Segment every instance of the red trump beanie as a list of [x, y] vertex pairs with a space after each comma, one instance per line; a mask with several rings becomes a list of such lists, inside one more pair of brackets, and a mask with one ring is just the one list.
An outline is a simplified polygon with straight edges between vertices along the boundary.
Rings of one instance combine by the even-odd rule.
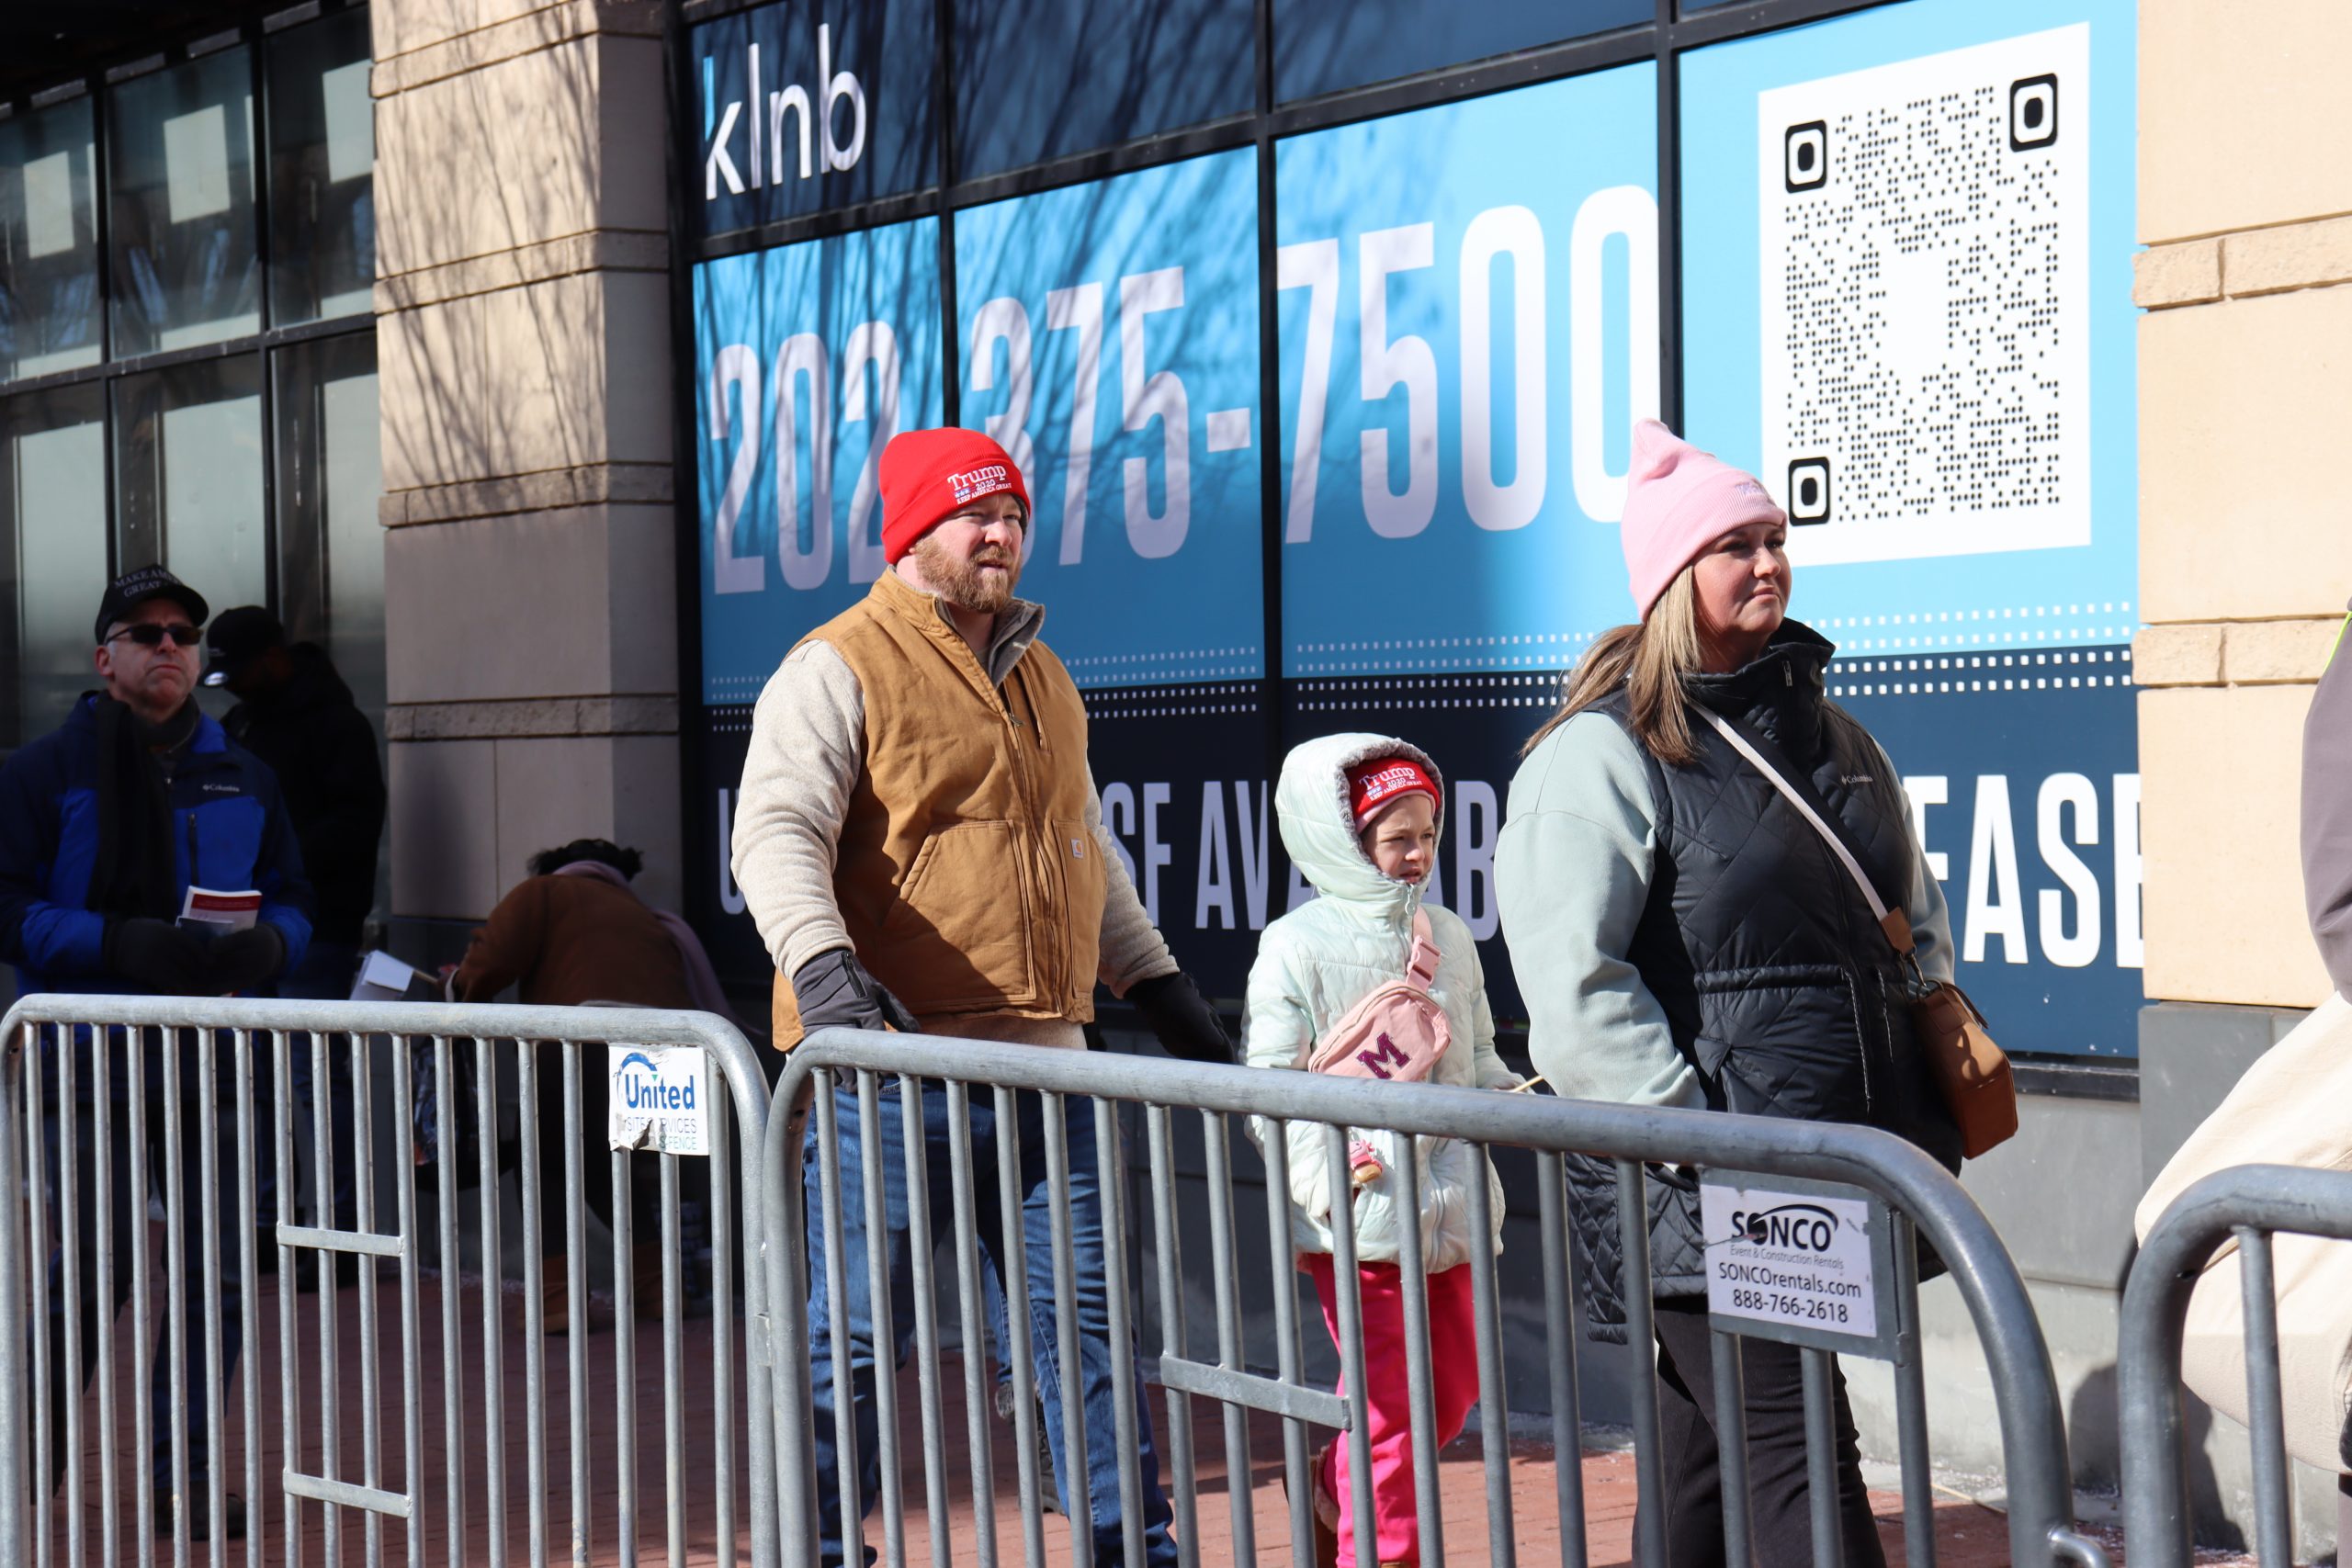
[[1436, 782], [1412, 759], [1398, 754], [1365, 761], [1346, 771], [1351, 807], [1358, 830], [1396, 800], [1412, 794], [1426, 795], [1434, 809], [1442, 805], [1442, 795]]
[[886, 560], [894, 565], [933, 527], [980, 498], [1003, 491], [1021, 502], [1024, 529], [1032, 508], [1021, 472], [1005, 450], [987, 434], [967, 429], [949, 427], [899, 433], [888, 443], [879, 461], [878, 475], [884, 513], [881, 536]]

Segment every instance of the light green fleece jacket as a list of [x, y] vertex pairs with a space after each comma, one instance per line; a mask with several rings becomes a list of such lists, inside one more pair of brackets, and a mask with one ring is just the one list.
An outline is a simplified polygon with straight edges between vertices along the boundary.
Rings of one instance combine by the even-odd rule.
[[[1555, 1094], [1649, 1106], [1705, 1107], [1705, 1097], [1695, 1068], [1676, 1046], [1665, 1011], [1627, 956], [1651, 886], [1657, 850], [1656, 807], [1647, 765], [1635, 740], [1607, 714], [1585, 711], [1552, 730], [1525, 759], [1511, 784], [1494, 864], [1500, 921], [1530, 1020], [1530, 1056]], [[1906, 908], [1922, 971], [1930, 980], [1952, 978], [1952, 948], [1947, 908], [1939, 885], [1926, 865], [1915, 822], [1909, 834], [1914, 871]]]

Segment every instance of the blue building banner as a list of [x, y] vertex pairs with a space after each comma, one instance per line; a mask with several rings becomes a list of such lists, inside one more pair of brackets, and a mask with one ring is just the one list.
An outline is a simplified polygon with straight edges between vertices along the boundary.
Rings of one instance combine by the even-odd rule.
[[1082, 687], [1259, 677], [1264, 671], [1255, 153], [1240, 150], [958, 212], [955, 242], [964, 422], [1001, 442], [1025, 474], [1035, 513], [1020, 592], [1047, 607], [1047, 639]]
[[1873, 729], [1905, 776], [1917, 825], [1951, 908], [1962, 979], [2013, 1052], [2106, 1056], [2134, 1055], [2142, 968], [2136, 739], [2129, 643], [2137, 626], [2136, 312], [2131, 302], [2135, 142], [2135, 9], [2129, 0], [1917, 0], [1687, 53], [1681, 83], [1684, 403], [1690, 439], [1756, 473], [1791, 512], [1795, 611], [1840, 645], [1831, 693]]
[[2127, 643], [2137, 626], [2136, 312], [2133, 306], [2135, 20], [2132, 0], [1917, 0], [1685, 55], [1682, 103], [1685, 404], [1690, 438], [1758, 474], [1791, 511], [1804, 613], [1854, 654]]
[[1623, 507], [1633, 422], [1659, 409], [1655, 69], [1645, 62], [1287, 140], [1276, 152], [1283, 492], [1283, 669], [1286, 674], [1557, 668], [1631, 610], [1614, 525]]
[[892, 434], [943, 423], [937, 220], [926, 219], [702, 263], [695, 269], [695, 427], [704, 438], [696, 470], [700, 521], [702, 701], [714, 705], [751, 703], [797, 637], [862, 597], [883, 569], [876, 459]]
[[[931, 219], [700, 264], [695, 271], [704, 712], [697, 722], [718, 799], [695, 825], [723, 911], [742, 914], [723, 855], [750, 704], [790, 642], [861, 595], [882, 568], [873, 458], [889, 434], [944, 419], [943, 330], [956, 333], [958, 418], [1001, 440], [1025, 471], [1035, 511], [1020, 592], [1047, 606], [1046, 638], [1087, 691], [1103, 819], [1159, 924], [1212, 995], [1237, 997], [1263, 925], [1309, 895], [1283, 854], [1270, 801], [1281, 747], [1344, 728], [1396, 732], [1433, 752], [1451, 786], [1433, 893], [1477, 936], [1498, 1017], [1522, 1015], [1493, 891], [1493, 852], [1520, 745], [1557, 703], [1558, 674], [1632, 611], [1618, 538], [1634, 423], [1661, 407], [1657, 80], [1641, 62], [1279, 141], [1272, 277], [1260, 277], [1259, 152], [1248, 147], [956, 211], [953, 321], [942, 321], [939, 228]], [[1908, 0], [1680, 56], [1681, 375], [1685, 434], [1758, 476], [1791, 513], [1795, 613], [1839, 645], [1830, 690], [1888, 749], [1951, 912], [1960, 977], [2015, 1053], [2131, 1057], [2141, 996], [2139, 787], [2130, 644], [2137, 624], [2133, 0]], [[720, 98], [749, 73], [748, 35], [710, 50]], [[1262, 406], [1261, 288], [1276, 302], [1275, 407]], [[739, 917], [715, 949], [745, 971], [765, 961]], [[1270, 618], [1267, 552], [1282, 568]]]

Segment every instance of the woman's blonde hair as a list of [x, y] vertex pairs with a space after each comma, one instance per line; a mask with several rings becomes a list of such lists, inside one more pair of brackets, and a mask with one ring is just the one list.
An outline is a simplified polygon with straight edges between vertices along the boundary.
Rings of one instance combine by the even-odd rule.
[[1683, 766], [1696, 761], [1686, 705], [1686, 683], [1703, 668], [1692, 568], [1686, 567], [1665, 591], [1643, 623], [1617, 626], [1600, 636], [1567, 676], [1561, 705], [1521, 746], [1522, 758], [1566, 720], [1626, 686], [1633, 730], [1647, 750], [1662, 763]]

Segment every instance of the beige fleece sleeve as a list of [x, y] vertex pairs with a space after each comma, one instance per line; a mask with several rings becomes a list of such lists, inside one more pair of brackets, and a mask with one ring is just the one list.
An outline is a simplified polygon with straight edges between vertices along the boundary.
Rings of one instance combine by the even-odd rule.
[[1136, 890], [1124, 858], [1102, 820], [1099, 793], [1089, 771], [1086, 821], [1106, 869], [1106, 894], [1100, 935], [1098, 977], [1115, 996], [1123, 998], [1135, 982], [1175, 972], [1179, 967], [1161, 934], [1153, 924]]
[[830, 644], [809, 640], [793, 650], [772, 676], [758, 701], [734, 818], [731, 850], [732, 874], [775, 964], [787, 976], [819, 953], [853, 945], [838, 910], [832, 886], [838, 840], [848, 802], [863, 764], [863, 697], [855, 674]]

